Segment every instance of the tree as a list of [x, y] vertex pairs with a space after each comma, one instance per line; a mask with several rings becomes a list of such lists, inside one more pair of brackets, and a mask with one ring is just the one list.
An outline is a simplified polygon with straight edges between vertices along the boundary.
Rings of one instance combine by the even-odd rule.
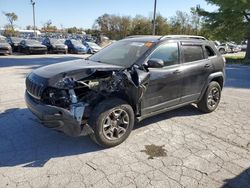
[[156, 35], [166, 35], [170, 33], [170, 27], [168, 22], [166, 18], [165, 19], [162, 15], [158, 14], [156, 18]]
[[46, 32], [53, 32], [57, 31], [57, 27], [52, 25], [52, 21], [50, 20], [49, 20], [43, 24], [42, 30]]
[[6, 17], [9, 23], [9, 24], [13, 31], [14, 29], [14, 22], [17, 21], [18, 17], [14, 12], [10, 12], [12, 13], [4, 13], [4, 14]]
[[206, 29], [211, 31], [211, 35], [216, 37], [221, 40], [231, 41], [229, 40], [239, 41], [245, 38], [248, 40], [248, 45], [246, 54], [245, 58], [250, 60], [250, 0], [226, 0], [228, 1], [222, 0], [205, 0], [210, 4], [217, 6], [218, 10], [211, 12], [206, 11], [198, 6], [197, 9], [198, 13], [205, 19], [204, 26]]
[[4, 33], [5, 36], [13, 36], [17, 35], [17, 33], [14, 29], [14, 22], [17, 21], [18, 17], [14, 12], [6, 13], [4, 12], [3, 14], [5, 15], [9, 23], [3, 27], [5, 28]]
[[152, 32], [152, 26], [151, 19], [147, 18], [143, 16], [138, 15], [133, 19], [132, 24], [131, 35], [150, 35]]

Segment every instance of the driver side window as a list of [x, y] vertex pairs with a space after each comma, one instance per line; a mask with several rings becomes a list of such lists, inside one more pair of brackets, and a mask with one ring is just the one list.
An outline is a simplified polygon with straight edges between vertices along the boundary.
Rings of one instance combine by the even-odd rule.
[[154, 58], [163, 60], [164, 63], [164, 67], [174, 65], [179, 63], [179, 53], [178, 44], [176, 42], [172, 42], [170, 43], [166, 43], [162, 45], [161, 45], [150, 55], [150, 59]]

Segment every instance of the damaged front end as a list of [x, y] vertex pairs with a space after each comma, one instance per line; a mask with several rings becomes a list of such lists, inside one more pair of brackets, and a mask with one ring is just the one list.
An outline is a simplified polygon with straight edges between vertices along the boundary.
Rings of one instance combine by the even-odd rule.
[[149, 72], [145, 70], [141, 70], [138, 68], [133, 67], [129, 69], [109, 70], [99, 70], [97, 69], [93, 71], [86, 77], [81, 79], [77, 79], [72, 76], [65, 74], [65, 76], [52, 84], [48, 84], [48, 81], [36, 83], [34, 77], [39, 77], [32, 72], [27, 78], [26, 83], [27, 90], [26, 95], [26, 102], [28, 107], [41, 121], [46, 127], [61, 131], [71, 136], [87, 135], [93, 133], [92, 129], [88, 124], [88, 120], [92, 113], [96, 113], [93, 110], [96, 105], [101, 101], [107, 98], [116, 97], [120, 98], [128, 102], [134, 109], [135, 115], [140, 116], [140, 103], [143, 95], [146, 90], [149, 79]]

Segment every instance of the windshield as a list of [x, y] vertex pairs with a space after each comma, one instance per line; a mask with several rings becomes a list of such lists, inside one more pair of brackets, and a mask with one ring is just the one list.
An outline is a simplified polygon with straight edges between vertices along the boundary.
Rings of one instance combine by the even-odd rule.
[[35, 40], [26, 40], [26, 44], [29, 45], [40, 45], [40, 42]]
[[51, 44], [62, 44], [60, 45], [64, 44], [65, 41], [62, 39], [50, 39]]
[[11, 39], [13, 43], [19, 43], [23, 40], [20, 38], [16, 37], [12, 37]]
[[133, 64], [151, 47], [153, 43], [149, 42], [144, 42], [126, 41], [122, 40], [124, 41], [120, 41], [116, 42], [105, 48], [89, 58], [89, 59], [93, 61], [116, 65], [125, 67], [129, 67]]
[[71, 40], [72, 44], [75, 46], [82, 46], [84, 45], [80, 42], [82, 41], [75, 40]]
[[98, 48], [100, 47], [96, 44], [92, 42], [85, 42], [91, 47], [98, 47]]
[[7, 43], [5, 39], [6, 38], [0, 38], [0, 43]]

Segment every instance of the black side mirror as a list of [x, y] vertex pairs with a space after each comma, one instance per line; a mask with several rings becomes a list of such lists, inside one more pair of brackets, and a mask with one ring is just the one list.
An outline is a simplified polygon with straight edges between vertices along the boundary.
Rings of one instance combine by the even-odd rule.
[[155, 58], [151, 58], [153, 59], [149, 59], [147, 63], [147, 67], [150, 68], [160, 68], [164, 67], [164, 63], [163, 60]]

